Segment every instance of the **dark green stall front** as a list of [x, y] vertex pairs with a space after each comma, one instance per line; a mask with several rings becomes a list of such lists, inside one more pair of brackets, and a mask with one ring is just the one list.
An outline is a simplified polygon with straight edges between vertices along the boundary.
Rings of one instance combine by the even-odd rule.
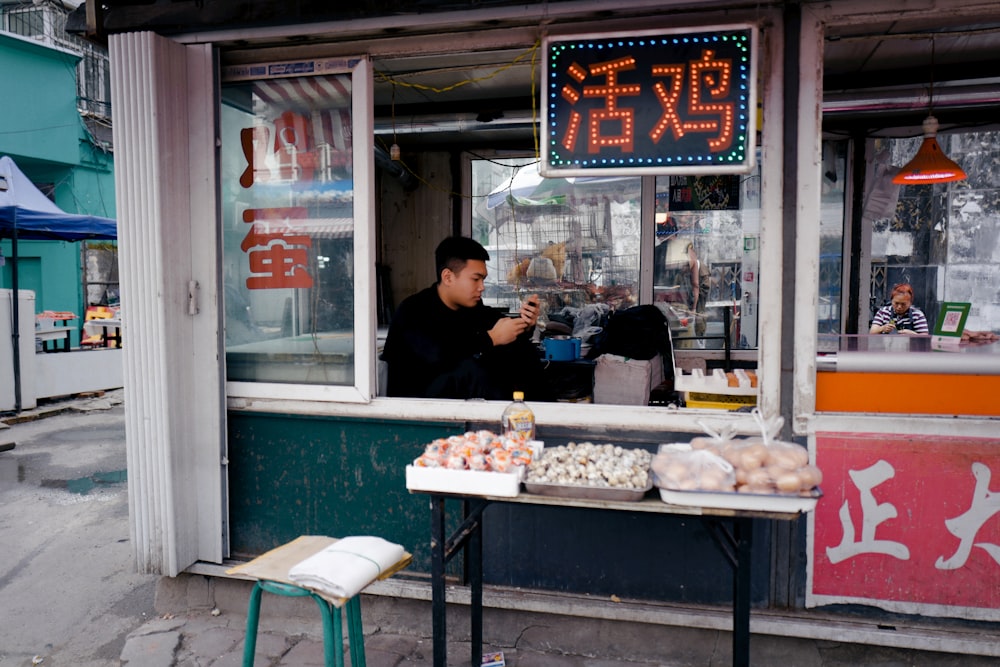
[[[302, 534], [339, 535], [374, 534], [401, 544], [415, 555], [409, 575], [430, 573], [430, 516], [428, 496], [406, 491], [405, 469], [432, 439], [465, 431], [461, 424], [231, 412], [228, 416], [231, 551], [234, 558], [249, 559]], [[487, 584], [633, 599], [702, 604], [727, 604], [732, 598], [731, 568], [699, 517], [501, 504], [490, 505], [484, 515], [484, 577]], [[769, 521], [754, 520], [752, 604], [759, 607], [774, 604], [770, 593], [772, 525]], [[456, 527], [463, 508], [460, 499], [448, 502], [449, 524]], [[656, 439], [634, 440], [624, 445], [655, 449]], [[548, 445], [559, 445], [573, 438], [545, 436]], [[460, 558], [449, 563], [450, 573], [460, 575]], [[795, 539], [795, 551], [804, 554], [804, 540]], [[792, 533], [804, 534], [803, 525]]]

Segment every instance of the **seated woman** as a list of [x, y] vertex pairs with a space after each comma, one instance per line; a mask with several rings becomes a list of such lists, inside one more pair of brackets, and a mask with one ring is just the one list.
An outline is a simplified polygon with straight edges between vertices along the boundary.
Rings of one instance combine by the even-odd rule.
[[909, 283], [901, 283], [894, 286], [890, 294], [890, 303], [880, 308], [873, 319], [870, 329], [870, 334], [891, 334], [896, 333], [912, 335], [928, 334], [929, 330], [926, 317], [922, 311], [912, 305], [913, 297], [913, 289]]

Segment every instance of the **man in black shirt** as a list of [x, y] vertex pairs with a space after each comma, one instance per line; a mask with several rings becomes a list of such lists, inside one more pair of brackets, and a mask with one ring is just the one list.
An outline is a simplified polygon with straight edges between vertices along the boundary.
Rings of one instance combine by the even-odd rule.
[[510, 400], [514, 390], [524, 391], [527, 400], [549, 400], [541, 373], [541, 359], [530, 339], [539, 315], [538, 295], [531, 295], [522, 306], [518, 317], [508, 317], [503, 312], [482, 303], [489, 254], [479, 243], [467, 237], [450, 237], [441, 242], [435, 252], [437, 283], [402, 301], [392, 319], [382, 357], [388, 364], [388, 396]]

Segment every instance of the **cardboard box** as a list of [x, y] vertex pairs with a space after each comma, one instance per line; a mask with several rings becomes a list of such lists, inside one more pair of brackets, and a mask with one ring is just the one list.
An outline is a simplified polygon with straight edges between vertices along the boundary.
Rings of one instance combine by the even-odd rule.
[[596, 359], [594, 375], [594, 403], [603, 404], [634, 405], [648, 405], [649, 397], [651, 389], [663, 382], [663, 370], [662, 359], [660, 355], [648, 360], [633, 359], [611, 354], [604, 354]]

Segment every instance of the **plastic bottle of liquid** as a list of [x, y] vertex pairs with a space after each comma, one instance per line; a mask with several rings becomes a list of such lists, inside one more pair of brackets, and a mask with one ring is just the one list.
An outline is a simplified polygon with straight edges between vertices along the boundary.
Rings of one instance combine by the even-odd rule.
[[506, 435], [513, 432], [523, 437], [525, 441], [531, 441], [535, 439], [535, 421], [533, 412], [524, 402], [523, 392], [516, 390], [513, 394], [513, 402], [508, 405], [502, 413], [501, 422], [501, 434]]

